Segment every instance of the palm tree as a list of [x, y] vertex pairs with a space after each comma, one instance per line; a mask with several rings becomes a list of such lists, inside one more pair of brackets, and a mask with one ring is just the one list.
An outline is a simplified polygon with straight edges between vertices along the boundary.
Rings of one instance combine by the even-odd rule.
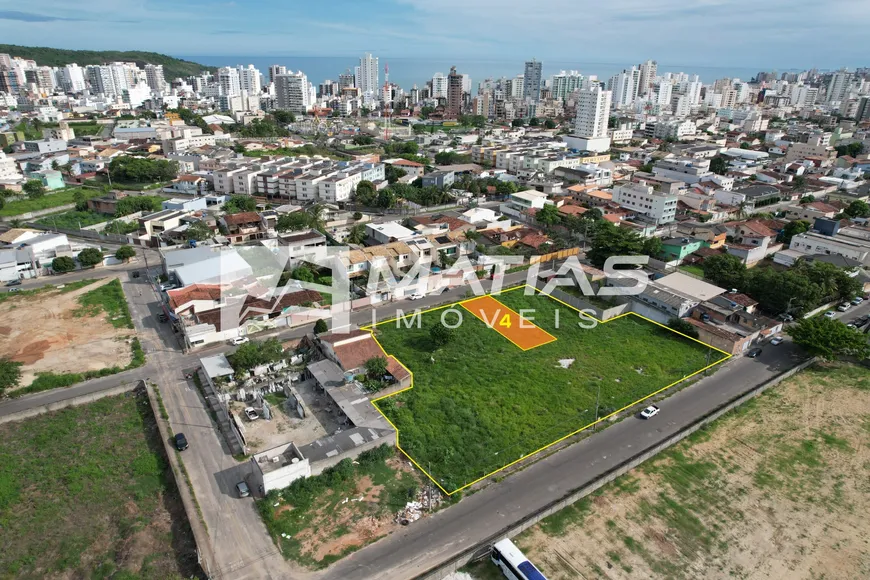
[[364, 224], [355, 224], [349, 231], [346, 241], [353, 244], [360, 244], [364, 242], [366, 238], [366, 229]]
[[312, 228], [325, 233], [325, 220], [322, 218], [325, 211], [325, 207], [319, 204], [316, 204], [307, 209], [309, 216], [309, 226]]

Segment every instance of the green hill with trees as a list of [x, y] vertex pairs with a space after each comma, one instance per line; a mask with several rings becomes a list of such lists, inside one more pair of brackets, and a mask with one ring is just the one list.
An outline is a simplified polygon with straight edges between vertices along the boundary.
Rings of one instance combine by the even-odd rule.
[[4, 44], [0, 44], [0, 53], [6, 53], [11, 56], [34, 60], [41, 66], [62, 66], [73, 63], [77, 63], [82, 66], [95, 65], [118, 61], [127, 62], [135, 62], [140, 68], [146, 64], [163, 65], [166, 79], [170, 81], [178, 77], [185, 77], [198, 74], [206, 70], [215, 71], [215, 68], [153, 52], [135, 51], [106, 51], [72, 50], [43, 47], [32, 47]]

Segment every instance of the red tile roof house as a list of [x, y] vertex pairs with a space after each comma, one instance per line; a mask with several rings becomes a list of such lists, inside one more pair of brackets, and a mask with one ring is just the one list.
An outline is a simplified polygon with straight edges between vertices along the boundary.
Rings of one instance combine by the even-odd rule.
[[360, 374], [365, 373], [365, 364], [369, 359], [378, 357], [387, 358], [387, 370], [395, 382], [403, 388], [410, 385], [411, 375], [407, 370], [395, 357], [387, 355], [374, 338], [371, 332], [357, 329], [346, 333], [331, 333], [320, 335], [317, 338], [324, 355], [338, 365], [345, 373]]
[[227, 214], [220, 218], [220, 222], [226, 229], [226, 235], [232, 242], [237, 243], [254, 239], [262, 238], [265, 234], [265, 229], [263, 228], [261, 216], [256, 212], [242, 212], [234, 214]]

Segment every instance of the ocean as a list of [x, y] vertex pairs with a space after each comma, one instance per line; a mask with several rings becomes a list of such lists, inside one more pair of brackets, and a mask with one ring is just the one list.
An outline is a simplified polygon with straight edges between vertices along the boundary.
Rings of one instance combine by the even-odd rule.
[[[380, 56], [380, 83], [384, 82], [384, 65], [389, 63], [390, 81], [408, 91], [415, 84], [420, 88], [437, 72], [448, 74], [451, 66], [456, 66], [458, 73], [471, 75], [472, 92], [476, 94], [478, 83], [487, 78], [513, 77], [523, 73], [524, 61], [435, 58], [396, 58]], [[327, 79], [338, 81], [338, 75], [349, 69], [353, 72], [354, 67], [359, 65], [359, 56], [336, 57], [288, 56], [179, 56], [177, 57], [211, 66], [232, 66], [253, 64], [268, 79], [268, 67], [275, 64], [282, 65], [293, 71], [301, 70], [315, 86]], [[764, 68], [683, 65], [659, 62], [658, 67], [659, 74], [666, 72], [684, 72], [690, 75], [697, 74], [705, 84], [720, 78], [738, 78], [747, 82]], [[546, 79], [562, 70], [577, 70], [586, 76], [597, 75], [600, 80], [605, 80], [624, 69], [640, 63], [625, 62], [615, 63], [572, 61], [543, 61], [542, 78]], [[781, 72], [790, 72], [794, 69], [775, 69]]]

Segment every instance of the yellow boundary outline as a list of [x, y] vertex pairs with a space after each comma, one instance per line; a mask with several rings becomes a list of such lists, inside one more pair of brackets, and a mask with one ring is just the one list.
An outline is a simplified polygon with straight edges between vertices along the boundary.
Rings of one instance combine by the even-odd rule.
[[[491, 295], [485, 295], [463, 301], [461, 305], [465, 310], [474, 316], [492, 330], [496, 331], [498, 334], [508, 340], [518, 348], [525, 352], [553, 342], [557, 340], [557, 338], [521, 315]], [[520, 327], [524, 330], [533, 330], [527, 326], [522, 326], [522, 321], [525, 321], [550, 338], [550, 339], [527, 348], [523, 348], [512, 339], [500, 330], [489, 324], [487, 320], [483, 319], [483, 312], [480, 317], [472, 311], [466, 303], [474, 302], [483, 298], [489, 298], [493, 300], [508, 312], [513, 313], [520, 321]], [[496, 313], [496, 317], [501, 313], [501, 309]]]
[[[461, 306], [465, 302], [478, 298], [478, 296], [418, 312], [413, 312], [400, 317], [396, 317], [360, 328], [370, 332], [372, 337], [384, 353], [394, 358], [410, 375], [412, 383], [408, 387], [370, 401], [373, 406], [396, 431], [396, 447], [424, 474], [446, 495], [450, 496], [498, 473], [618, 414], [686, 380], [730, 359], [733, 355], [714, 346], [679, 332], [635, 312], [627, 312], [607, 320], [603, 321], [549, 294], [543, 294], [540, 289], [532, 286], [534, 291], [547, 297], [601, 324], [606, 324], [614, 320], [632, 315], [686, 338], [725, 355], [723, 358], [675, 381], [617, 410], [563, 436], [552, 442], [526, 454], [515, 460], [452, 491], [448, 491], [406, 451], [400, 446], [399, 429], [376, 404], [377, 402], [400, 394], [414, 387], [414, 373], [394, 355], [389, 355], [377, 339], [374, 332], [375, 327], [398, 320], [456, 306]], [[497, 294], [485, 294], [485, 296], [495, 296], [512, 291], [527, 288], [528, 283], [501, 291]]]

